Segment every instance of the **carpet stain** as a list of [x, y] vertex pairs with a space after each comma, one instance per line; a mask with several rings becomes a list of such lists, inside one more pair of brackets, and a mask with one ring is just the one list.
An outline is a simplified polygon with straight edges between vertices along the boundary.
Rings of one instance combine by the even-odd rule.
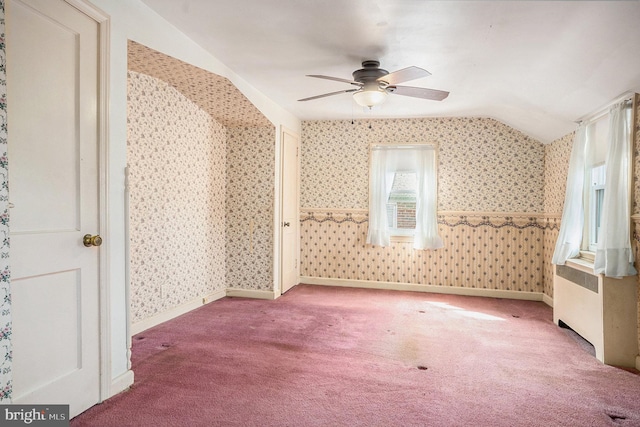
[[428, 367], [421, 365], [420, 365], [416, 367], [418, 368], [416, 369], [421, 370], [428, 370]]
[[610, 413], [606, 413], [606, 414], [613, 422], [617, 422], [622, 421], [627, 419], [627, 417], [622, 415], [614, 414]]

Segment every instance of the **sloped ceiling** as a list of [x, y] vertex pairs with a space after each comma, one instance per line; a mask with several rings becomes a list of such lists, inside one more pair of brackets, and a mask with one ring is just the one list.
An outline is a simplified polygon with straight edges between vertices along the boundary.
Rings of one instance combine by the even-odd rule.
[[268, 127], [272, 125], [266, 117], [227, 79], [164, 54], [132, 41], [128, 41], [128, 69], [151, 76], [164, 81], [172, 86], [222, 124], [228, 128], [232, 128], [245, 126], [252, 127]]
[[[237, 74], [280, 105], [303, 120], [367, 118], [471, 116], [495, 118], [544, 143], [548, 143], [574, 130], [576, 120], [601, 108], [625, 92], [640, 90], [640, 1], [430, 1], [408, 0], [245, 0], [223, 1], [195, 0], [142, 0], [151, 8], [223, 62]], [[392, 71], [413, 65], [427, 69], [433, 75], [405, 84], [451, 91], [445, 101], [429, 101], [394, 95], [384, 104], [369, 111], [355, 105], [349, 93], [307, 102], [297, 102], [301, 98], [349, 88], [348, 84], [304, 77], [308, 74], [321, 74], [349, 79], [364, 59], [380, 59], [382, 68]]]

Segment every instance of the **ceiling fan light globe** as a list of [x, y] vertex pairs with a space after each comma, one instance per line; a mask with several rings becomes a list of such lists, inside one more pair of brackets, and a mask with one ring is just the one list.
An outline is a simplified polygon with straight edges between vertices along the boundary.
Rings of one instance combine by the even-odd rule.
[[353, 95], [355, 102], [359, 105], [363, 107], [368, 107], [370, 108], [382, 104], [385, 100], [388, 94], [384, 91], [379, 90], [367, 90], [355, 92]]

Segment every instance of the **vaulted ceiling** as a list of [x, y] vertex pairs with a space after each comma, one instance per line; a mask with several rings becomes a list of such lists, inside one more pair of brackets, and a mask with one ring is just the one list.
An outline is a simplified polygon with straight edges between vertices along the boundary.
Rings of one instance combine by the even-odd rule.
[[[305, 120], [367, 118], [474, 116], [495, 118], [546, 144], [574, 130], [576, 120], [600, 108], [627, 91], [640, 91], [640, 1], [432, 1], [410, 0], [244, 0], [222, 1], [198, 0], [142, 0], [150, 7], [221, 61], [258, 90], [301, 119]], [[309, 78], [306, 74], [320, 74], [349, 79], [364, 59], [379, 59], [382, 68], [392, 71], [414, 65], [428, 70], [432, 75], [405, 84], [450, 91], [449, 98], [439, 102], [393, 95], [382, 105], [370, 111], [356, 105], [348, 93], [306, 102], [296, 101], [301, 98], [351, 88], [346, 83]]]

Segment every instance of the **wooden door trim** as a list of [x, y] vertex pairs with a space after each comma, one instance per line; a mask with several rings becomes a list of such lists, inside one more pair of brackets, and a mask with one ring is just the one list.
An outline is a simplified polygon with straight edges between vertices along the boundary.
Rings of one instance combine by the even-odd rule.
[[[296, 254], [298, 254], [298, 262], [299, 264], [300, 242], [300, 226], [299, 222], [300, 200], [300, 147], [301, 139], [299, 134], [283, 125], [280, 125], [280, 142], [278, 164], [278, 175], [277, 179], [278, 185], [278, 190], [277, 194], [279, 199], [277, 205], [278, 206], [276, 218], [276, 240], [278, 246], [275, 252], [276, 256], [277, 288], [274, 293], [277, 297], [283, 295], [283, 280], [284, 276], [282, 267], [283, 253], [283, 230], [281, 224], [283, 219], [284, 201], [283, 193], [284, 189], [283, 179], [284, 171], [284, 135], [288, 134], [296, 139], [298, 152], [296, 159], [297, 165], [297, 179], [296, 194], [297, 192], [295, 215]], [[300, 279], [300, 272], [298, 267], [297, 279]]]
[[[107, 14], [86, 0], [63, 0], [94, 20], [98, 26], [98, 103], [97, 107], [98, 131], [97, 143], [98, 163], [98, 195], [99, 233], [104, 239], [99, 255], [99, 339], [100, 345], [99, 354], [100, 358], [99, 393], [99, 400], [103, 401], [120, 390], [112, 390], [111, 349], [110, 282], [110, 240], [108, 207], [109, 203], [108, 193], [109, 185], [109, 84], [110, 18]], [[129, 328], [129, 323], [127, 318], [127, 328]]]

